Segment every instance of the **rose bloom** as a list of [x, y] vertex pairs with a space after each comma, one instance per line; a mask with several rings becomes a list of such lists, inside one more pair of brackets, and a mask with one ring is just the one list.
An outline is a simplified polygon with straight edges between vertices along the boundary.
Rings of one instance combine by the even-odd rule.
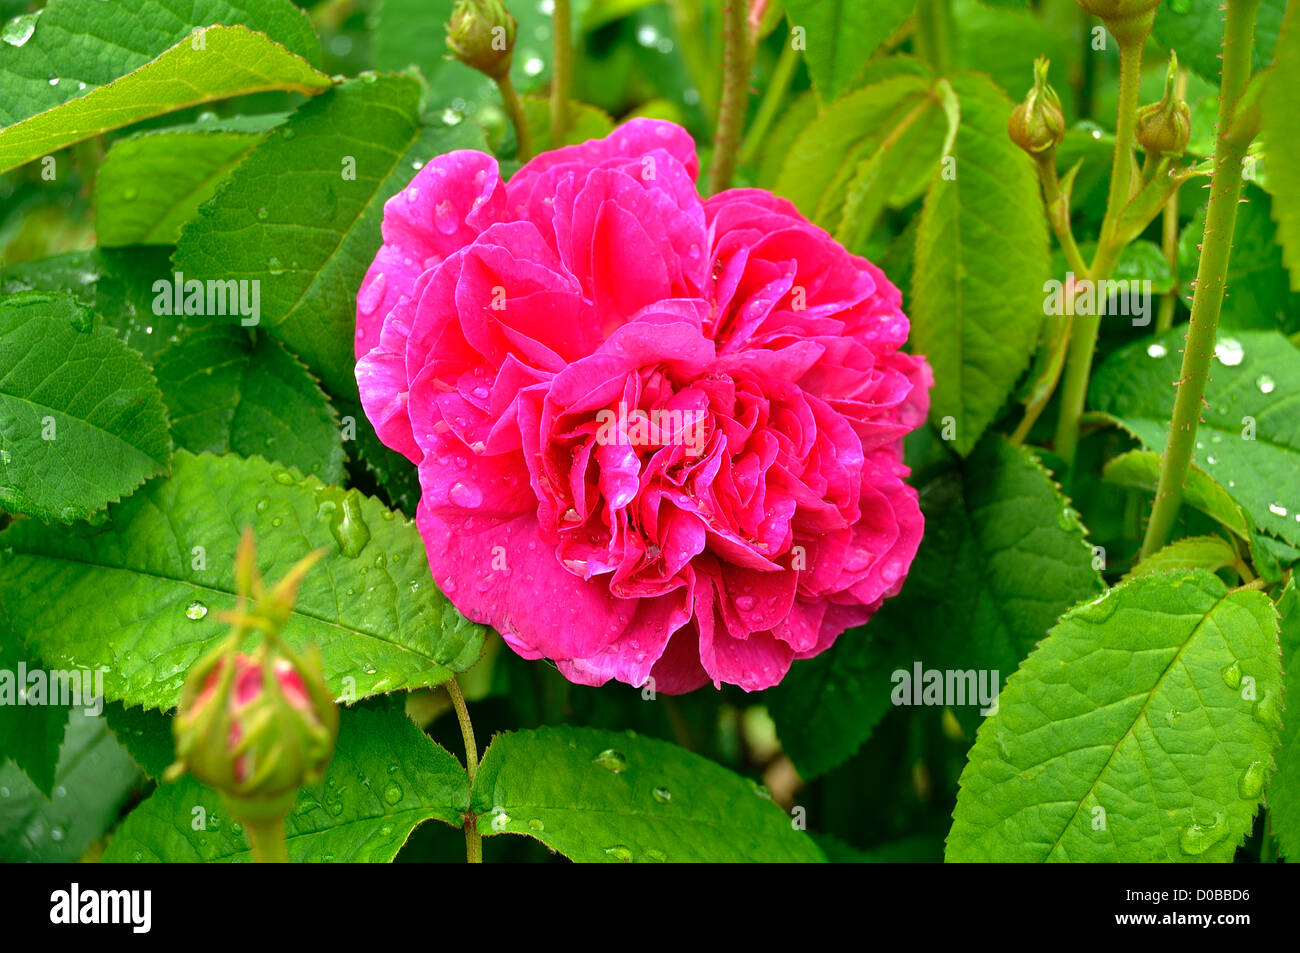
[[364, 409], [383, 441], [416, 463], [423, 492], [417, 517], [436, 583], [466, 617], [491, 626], [525, 659], [549, 658], [573, 682], [597, 686], [613, 679], [674, 694], [725, 682], [756, 691], [779, 683], [794, 660], [822, 653], [846, 628], [863, 623], [901, 586], [924, 528], [915, 492], [904, 483], [901, 438], [925, 419], [932, 376], [925, 359], [899, 352], [909, 330], [897, 289], [868, 260], [850, 254], [785, 200], [756, 189], [732, 189], [702, 201], [695, 187], [698, 161], [689, 135], [675, 124], [638, 118], [604, 138], [539, 155], [503, 184], [496, 161], [485, 153], [458, 150], [430, 161], [384, 208], [383, 243], [357, 295], [356, 373]]

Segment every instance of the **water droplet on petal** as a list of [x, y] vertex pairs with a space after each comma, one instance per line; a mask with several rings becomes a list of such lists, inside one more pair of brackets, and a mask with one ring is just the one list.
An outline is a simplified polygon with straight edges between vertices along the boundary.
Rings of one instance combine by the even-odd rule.
[[466, 509], [477, 508], [482, 502], [482, 493], [474, 484], [458, 481], [449, 489], [448, 498], [452, 503]]

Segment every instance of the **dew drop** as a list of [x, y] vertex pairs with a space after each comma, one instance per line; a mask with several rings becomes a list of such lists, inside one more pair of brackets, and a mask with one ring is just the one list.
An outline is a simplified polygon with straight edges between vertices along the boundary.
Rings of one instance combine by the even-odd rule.
[[284, 274], [286, 270], [280, 260], [277, 256], [271, 256], [267, 262], [267, 270], [272, 275], [279, 275]]
[[1239, 660], [1235, 660], [1220, 671], [1224, 682], [1230, 688], [1235, 690], [1240, 687], [1242, 679], [1242, 672]]
[[594, 763], [598, 764], [615, 774], [620, 774], [627, 768], [627, 760], [623, 754], [614, 749], [605, 749], [596, 756]]
[[654, 848], [648, 848], [644, 853], [644, 858], [646, 862], [662, 863], [667, 861], [667, 857], [663, 852]]
[[653, 796], [655, 800], [661, 803], [667, 803], [671, 801], [672, 797], [671, 791], [666, 787], [659, 786], [653, 790]]
[[361, 290], [357, 301], [358, 309], [364, 317], [372, 315], [382, 300], [386, 287], [386, 276], [381, 272], [375, 275]]
[[264, 207], [261, 207], [257, 210], [256, 215], [257, 219], [261, 221], [265, 221], [269, 215], [268, 209]]
[[1253, 710], [1253, 716], [1258, 723], [1275, 730], [1280, 730], [1282, 726], [1281, 711], [1281, 706], [1276, 695], [1271, 692], [1267, 692], [1255, 703]]
[[1267, 767], [1263, 761], [1255, 760], [1247, 767], [1239, 780], [1238, 789], [1239, 794], [1243, 799], [1252, 800], [1258, 797], [1262, 791], [1267, 774]]
[[60, 78], [55, 75], [51, 73], [48, 78], [49, 85], [53, 87], [53, 86], [57, 86], [60, 82]]
[[386, 803], [390, 805], [396, 805], [401, 801], [404, 793], [400, 785], [394, 782], [390, 782], [383, 791], [383, 797]]
[[208, 609], [206, 605], [200, 601], [196, 600], [191, 602], [186, 606], [185, 614], [188, 619], [196, 621], [204, 618], [208, 614]]
[[1150, 357], [1158, 359], [1166, 356], [1168, 352], [1166, 347], [1164, 345], [1157, 343], [1152, 343], [1147, 348], [1147, 352]]
[[1180, 849], [1189, 856], [1198, 856], [1220, 841], [1228, 833], [1228, 827], [1225, 816], [1220, 813], [1215, 815], [1213, 823], [1208, 825], [1193, 823], [1183, 830], [1180, 836]]
[[1268, 508], [1272, 514], [1282, 517], [1286, 517], [1288, 514], [1287, 508], [1279, 503], [1271, 503]]
[[528, 826], [532, 831], [540, 833], [545, 830], [544, 822], [536, 818], [528, 820]]
[[482, 502], [482, 493], [474, 484], [458, 481], [449, 489], [448, 498], [453, 504], [466, 509], [477, 508]]
[[32, 37], [41, 11], [17, 16], [6, 22], [0, 30], [0, 40], [14, 47], [21, 47]]
[[755, 597], [751, 595], [740, 595], [735, 598], [735, 602], [736, 608], [743, 612], [749, 612], [755, 607], [756, 603]]
[[1245, 355], [1241, 343], [1234, 338], [1226, 337], [1219, 340], [1215, 349], [1215, 357], [1226, 366], [1235, 366], [1240, 365]]
[[631, 850], [623, 845], [616, 845], [605, 848], [605, 853], [614, 860], [620, 862], [627, 863], [631, 862], [633, 858]]
[[1256, 384], [1261, 393], [1266, 394], [1272, 393], [1275, 388], [1275, 381], [1269, 374], [1263, 374], [1256, 380]]

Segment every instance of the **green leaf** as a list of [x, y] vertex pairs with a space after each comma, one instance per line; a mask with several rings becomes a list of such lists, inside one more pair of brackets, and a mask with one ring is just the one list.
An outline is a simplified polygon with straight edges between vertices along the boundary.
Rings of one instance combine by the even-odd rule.
[[807, 834], [795, 830], [789, 817], [749, 781], [702, 757], [663, 741], [589, 728], [546, 727], [536, 730], [497, 734], [478, 768], [473, 791], [473, 807], [484, 837], [506, 832], [530, 836], [577, 862], [658, 861], [683, 862], [821, 861], [821, 851]]
[[[785, 750], [806, 780], [823, 774], [855, 752], [889, 709], [897, 670], [912, 675], [914, 662], [926, 669], [998, 672], [998, 688], [1066, 609], [1104, 589], [1082, 526], [1046, 471], [1028, 451], [991, 435], [963, 462], [926, 483], [918, 493], [928, 529], [901, 593], [890, 599], [863, 629], [843, 633], [829, 651], [795, 664], [781, 684], [765, 694]], [[981, 704], [970, 697], [963, 708], [972, 723]]]
[[969, 75], [952, 78], [961, 107], [961, 122], [955, 139], [953, 178], [935, 175], [920, 218], [911, 307], [913, 350], [926, 355], [934, 370], [935, 386], [931, 395], [930, 420], [941, 428], [945, 417], [954, 418], [958, 453], [968, 453], [997, 416], [1035, 350], [1044, 309], [1044, 284], [1051, 273], [1046, 224], [1031, 159], [1008, 140], [1005, 129], [1012, 105], [988, 79]]
[[1282, 855], [1292, 861], [1300, 858], [1300, 714], [1294, 701], [1300, 680], [1300, 596], [1293, 576], [1277, 605], [1281, 620], [1281, 640], [1283, 664], [1292, 701], [1284, 720], [1280, 747], [1277, 753], [1277, 768], [1270, 782], [1267, 798], [1273, 824], [1273, 834], [1277, 837]]
[[163, 404], [156, 383], [141, 358], [106, 329], [95, 326], [95, 315], [69, 296], [32, 292], [0, 299], [0, 510], [66, 522], [87, 518], [166, 468], [171, 449]]
[[[1255, 331], [1220, 334], [1206, 392], [1206, 403], [1197, 435], [1195, 461], [1247, 511], [1259, 527], [1291, 543], [1300, 545], [1300, 489], [1295, 478], [1300, 469], [1300, 417], [1294, 410], [1300, 395], [1300, 352], [1276, 332]], [[1172, 383], [1179, 378], [1185, 329], [1181, 328], [1134, 343], [1114, 352], [1095, 373], [1090, 388], [1090, 406], [1112, 416], [1150, 450], [1163, 453], [1176, 394]]]
[[244, 329], [224, 325], [192, 330], [161, 354], [155, 369], [172, 421], [172, 432], [177, 446], [195, 452], [236, 453], [242, 456], [259, 456], [319, 477], [325, 483], [342, 483], [344, 454], [338, 416], [310, 372], [274, 339], [262, 334], [253, 341]]
[[[329, 87], [332, 81], [299, 57], [263, 35], [240, 26], [206, 28], [191, 38], [184, 39], [158, 57], [133, 72], [37, 115], [13, 123], [0, 130], [0, 172], [102, 133], [180, 109], [230, 97], [269, 90], [288, 90], [310, 95]], [[74, 83], [73, 77], [59, 77], [60, 82]]]
[[[1185, 65], [1204, 79], [1217, 84], [1220, 77], [1225, 18], [1223, 4], [1218, 0], [1171, 0], [1158, 6], [1152, 34], [1161, 49], [1173, 48], [1177, 53], [1180, 64]], [[1262, 0], [1257, 13], [1254, 40], [1253, 66], [1256, 70], [1271, 62], [1287, 0]]]
[[1283, 700], [1276, 614], [1268, 597], [1257, 591], [1230, 591], [1217, 577], [1203, 571], [1155, 574], [1133, 580], [1068, 613], [1006, 684], [997, 713], [982, 724], [964, 772], [946, 852], [948, 861], [1228, 861], [1249, 831], [1278, 739]]
[[32, 290], [69, 293], [104, 319], [106, 324], [116, 330], [124, 343], [141, 353], [150, 364], [158, 353], [183, 326], [183, 317], [152, 314], [154, 296], [153, 283], [160, 278], [171, 278], [169, 251], [157, 248], [97, 249], [69, 253], [33, 262], [0, 267], [0, 296]]
[[891, 131], [903, 123], [916, 124], [927, 111], [939, 112], [928, 78], [911, 73], [901, 73], [864, 87], [840, 99], [800, 131], [789, 148], [774, 190], [792, 201], [811, 220], [832, 229], [840, 222], [850, 185], [862, 164], [869, 162]]
[[816, 92], [824, 105], [832, 102], [850, 85], [872, 55], [903, 23], [913, 11], [915, 0], [882, 0], [868, 5], [854, 0], [785, 0], [787, 15], [792, 29], [804, 29], [804, 57]]
[[1124, 249], [1112, 275], [1112, 279], [1133, 282], [1150, 281], [1151, 285], [1150, 292], [1155, 295], [1163, 295], [1172, 290], [1174, 283], [1173, 273], [1168, 260], [1160, 247], [1152, 241], [1139, 240], [1131, 243]]
[[141, 68], [190, 35], [198, 26], [239, 24], [265, 35], [316, 67], [321, 63], [321, 46], [306, 14], [288, 0], [117, 0], [94, 7], [81, 0], [50, 0], [33, 20], [30, 35], [21, 43], [6, 42], [0, 49], [0, 128], [61, 105], [92, 87], [104, 85]]
[[422, 162], [454, 148], [485, 148], [482, 132], [470, 124], [428, 127], [419, 125], [419, 84], [410, 77], [374, 77], [345, 83], [304, 105], [274, 134], [252, 150], [221, 190], [183, 230], [174, 257], [177, 270], [200, 280], [261, 280], [261, 323], [320, 376], [329, 391], [340, 396], [356, 395], [354, 344], [356, 291], [381, 241], [380, 224], [384, 202], [406, 185]]
[[115, 736], [149, 778], [157, 781], [162, 779], [165, 771], [176, 760], [172, 726], [173, 716], [154, 710], [126, 706], [119, 702], [106, 702], [104, 706], [104, 719]]
[[1278, 239], [1283, 248], [1283, 257], [1290, 272], [1292, 290], [1300, 290], [1300, 170], [1293, 158], [1300, 149], [1300, 136], [1293, 118], [1300, 107], [1300, 6], [1292, 6], [1287, 11], [1277, 49], [1277, 57], [1262, 94], [1260, 136], [1267, 155], [1276, 161], [1269, 162], [1270, 186], [1273, 196], [1273, 216], [1278, 225]]
[[[1228, 492], [1203, 470], [1193, 464], [1189, 469], [1183, 492], [1183, 501], [1204, 513], [1243, 539], [1249, 539], [1253, 532], [1253, 525], [1248, 515], [1237, 505]], [[1157, 452], [1135, 450], [1120, 455], [1107, 463], [1103, 476], [1104, 482], [1153, 492], [1157, 489], [1162, 457]]]
[[[613, 129], [614, 123], [610, 116], [601, 109], [575, 100], [570, 102], [569, 123], [562, 145], [578, 144], [591, 139], [603, 138]], [[531, 134], [534, 153], [546, 151], [559, 147], [551, 141], [550, 101], [545, 98], [530, 96], [521, 98], [525, 120]]]
[[[1270, 213], [1277, 205], [1264, 190], [1247, 185], [1238, 208], [1226, 281], [1228, 289], [1222, 303], [1219, 328], [1293, 331], [1296, 327], [1296, 312], [1281, 248], [1278, 243], [1278, 229], [1270, 219]], [[1206, 206], [1202, 206], [1180, 233], [1178, 249], [1179, 273], [1186, 278], [1180, 290], [1184, 302], [1190, 309], [1194, 290], [1191, 280], [1196, 274], [1204, 232]]]
[[[493, 80], [449, 56], [445, 43], [445, 27], [454, 6], [454, 0], [378, 0], [372, 15], [373, 27], [371, 31], [374, 65], [380, 70], [398, 72], [416, 66], [435, 92], [438, 109], [451, 106], [457, 99], [465, 107], [457, 111], [471, 116], [484, 104], [501, 102]], [[516, 54], [512, 63], [512, 75], [520, 57]]]
[[1181, 539], [1166, 546], [1142, 561], [1126, 575], [1126, 579], [1163, 572], [1185, 569], [1198, 569], [1213, 572], [1240, 564], [1240, 558], [1232, 545], [1220, 536], [1198, 536]]
[[107, 526], [76, 536], [22, 520], [0, 535], [0, 552], [7, 552], [0, 578], [0, 633], [10, 627], [51, 665], [106, 666], [105, 698], [162, 710], [176, 704], [186, 670], [229, 631], [217, 614], [235, 609], [233, 560], [242, 527], [251, 525], [257, 535], [259, 571], [275, 581], [311, 550], [324, 547], [327, 554], [308, 575], [283, 635], [295, 647], [314, 642], [321, 650], [326, 681], [337, 696], [358, 698], [399, 689], [437, 685], [473, 664], [481, 650], [484, 630], [461, 617], [433, 585], [422, 541], [414, 525], [356, 491], [327, 486], [256, 458], [195, 456], [183, 450], [174, 455], [172, 478], [156, 480], [111, 511]]
[[142, 244], [174, 245], [182, 226], [196, 215], [199, 207], [263, 135], [255, 132], [209, 130], [197, 125], [184, 129], [153, 132], [116, 142], [99, 167], [95, 188], [95, 221], [97, 237], [102, 246]]
[[75, 709], [59, 754], [53, 789], [47, 797], [11, 764], [0, 767], [0, 855], [0, 862], [72, 862], [80, 859], [109, 829], [141, 780], [139, 770], [106, 727], [104, 720]]
[[[44, 673], [43, 667], [14, 635], [0, 632], [0, 766], [8, 759], [30, 778], [35, 787], [48, 797], [52, 794], [59, 751], [69, 718], [68, 708], [57, 704], [21, 704], [18, 700], [18, 692], [28, 687], [28, 680], [22, 676], [38, 670]], [[25, 672], [20, 673], [19, 665], [25, 666]]]
[[[360, 709], [342, 712], [335, 754], [322, 782], [302, 790], [286, 821], [286, 845], [291, 862], [388, 862], [394, 858], [416, 825], [433, 818], [458, 827], [469, 802], [469, 778], [456, 758], [424, 735], [399, 709], [377, 710]], [[239, 825], [229, 816], [218, 795], [188, 775], [177, 782], [160, 787], [125, 819], [102, 858], [107, 862], [231, 862], [252, 860], [251, 850]], [[206, 827], [193, 828], [201, 817]]]

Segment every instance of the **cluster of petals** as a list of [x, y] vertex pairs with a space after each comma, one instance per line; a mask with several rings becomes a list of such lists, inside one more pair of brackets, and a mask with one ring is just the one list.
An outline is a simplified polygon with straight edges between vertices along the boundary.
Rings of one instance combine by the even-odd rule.
[[819, 654], [899, 590], [921, 537], [923, 521], [902, 460], [902, 437], [925, 419], [932, 376], [925, 359], [899, 351], [909, 333], [898, 290], [866, 259], [850, 254], [785, 200], [758, 189], [732, 189], [701, 200], [694, 142], [675, 124], [645, 119], [628, 122], [605, 138], [541, 154], [504, 182], [494, 157], [472, 150], [437, 156], [385, 205], [382, 246], [357, 295], [356, 374], [365, 411], [383, 441], [417, 464], [422, 494], [417, 517], [436, 583], [466, 617], [491, 626], [525, 659], [549, 658], [575, 683], [598, 685], [612, 679], [673, 694], [727, 682], [754, 691], [779, 683], [794, 660]]

